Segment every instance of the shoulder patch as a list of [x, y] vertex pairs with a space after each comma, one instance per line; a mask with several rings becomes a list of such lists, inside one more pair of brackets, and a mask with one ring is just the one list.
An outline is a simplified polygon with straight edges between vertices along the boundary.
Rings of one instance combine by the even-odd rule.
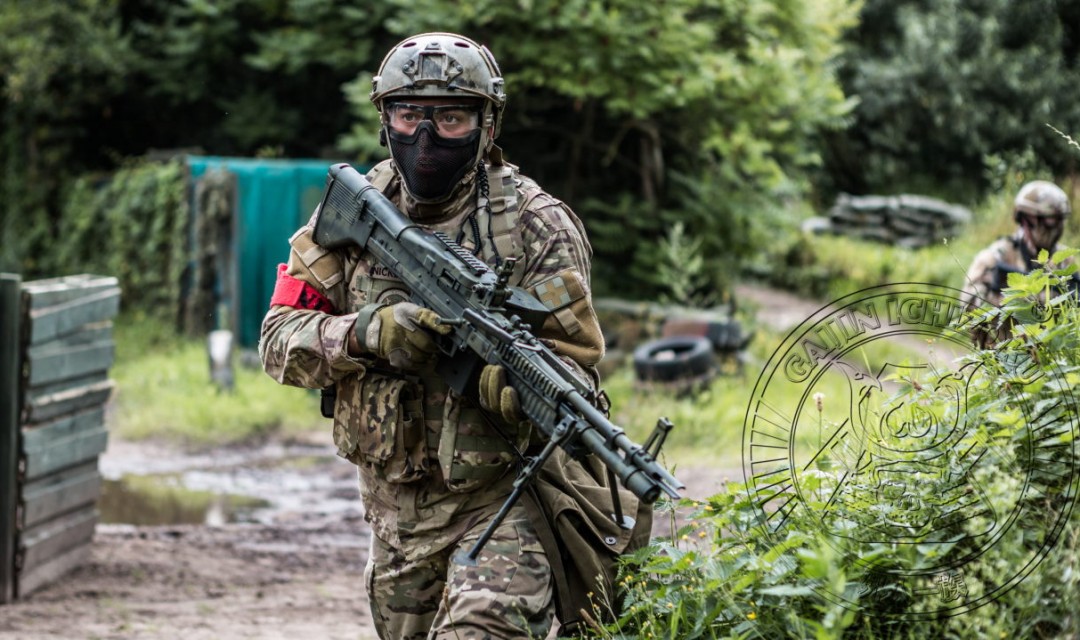
[[530, 289], [534, 296], [539, 300], [549, 309], [553, 311], [563, 308], [584, 297], [586, 293], [580, 278], [574, 270], [566, 270], [539, 282]]

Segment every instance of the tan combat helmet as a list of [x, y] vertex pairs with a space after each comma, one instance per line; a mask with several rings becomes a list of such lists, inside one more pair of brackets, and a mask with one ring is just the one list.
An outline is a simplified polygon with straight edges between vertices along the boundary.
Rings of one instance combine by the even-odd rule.
[[[445, 98], [478, 97], [484, 100], [481, 152], [486, 152], [492, 142], [499, 134], [506, 98], [501, 72], [491, 52], [485, 47], [468, 38], [450, 33], [425, 33], [408, 38], [394, 47], [383, 60], [376, 76], [372, 78], [371, 100], [382, 114], [384, 101], [408, 97]], [[493, 125], [493, 133], [489, 136], [488, 132]]]
[[1065, 192], [1059, 186], [1047, 181], [1038, 180], [1025, 183], [1016, 196], [1014, 203], [1014, 210], [1017, 215], [1024, 214], [1040, 217], [1049, 216], [1068, 217], [1071, 212], [1070, 202]]
[[1042, 250], [1053, 251], [1063, 234], [1065, 221], [1071, 212], [1070, 204], [1067, 196], [1063, 190], [1051, 182], [1040, 180], [1029, 182], [1022, 186], [1014, 201], [1014, 218], [1022, 230], [1027, 250], [1035, 254]]

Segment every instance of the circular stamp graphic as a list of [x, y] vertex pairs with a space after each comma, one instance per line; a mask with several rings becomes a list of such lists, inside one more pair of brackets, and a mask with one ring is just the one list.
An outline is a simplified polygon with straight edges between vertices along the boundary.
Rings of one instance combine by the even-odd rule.
[[756, 383], [744, 422], [743, 463], [746, 485], [768, 532], [778, 543], [795, 528], [811, 528], [849, 562], [858, 587], [835, 594], [822, 585], [819, 594], [851, 609], [876, 600], [875, 610], [909, 619], [926, 619], [960, 614], [999, 598], [1031, 573], [1055, 543], [1076, 499], [1078, 473], [1073, 463], [1078, 430], [1072, 378], [1040, 361], [1038, 345], [980, 351], [973, 346], [971, 325], [958, 290], [929, 284], [904, 283], [869, 288], [827, 304], [793, 330], [774, 353]]

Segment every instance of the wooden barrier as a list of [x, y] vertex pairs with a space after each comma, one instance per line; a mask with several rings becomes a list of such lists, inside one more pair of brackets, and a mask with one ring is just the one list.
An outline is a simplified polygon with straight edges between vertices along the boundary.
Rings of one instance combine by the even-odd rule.
[[0, 300], [5, 326], [17, 327], [0, 337], [0, 383], [5, 404], [0, 404], [0, 440], [5, 444], [0, 454], [0, 554], [0, 602], [10, 601], [53, 582], [86, 560], [98, 518], [96, 503], [102, 489], [97, 459], [108, 443], [103, 410], [114, 386], [107, 373], [113, 361], [112, 319], [118, 311], [120, 291], [115, 278], [84, 275], [22, 283], [15, 276], [1, 275]]
[[20, 277], [9, 274], [0, 274], [0, 361], [0, 603], [13, 601], [15, 594], [15, 525], [18, 500], [17, 484], [19, 432], [20, 351], [19, 344], [21, 311], [20, 306]]

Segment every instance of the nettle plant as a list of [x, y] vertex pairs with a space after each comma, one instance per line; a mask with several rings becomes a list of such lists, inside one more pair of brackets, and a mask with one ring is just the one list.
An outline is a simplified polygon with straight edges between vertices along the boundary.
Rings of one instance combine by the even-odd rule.
[[922, 375], [894, 379], [891, 393], [876, 405], [859, 405], [862, 422], [879, 426], [815, 459], [800, 488], [801, 505], [788, 513], [781, 529], [770, 525], [747, 486], [733, 483], [707, 500], [662, 503], [658, 509], [670, 515], [673, 532], [624, 559], [620, 582], [621, 616], [608, 626], [595, 625], [589, 638], [839, 638], [1014, 637], [1063, 638], [1080, 636], [1080, 619], [1074, 611], [1080, 584], [1076, 553], [1080, 545], [1080, 517], [1072, 510], [1077, 491], [1077, 403], [1073, 390], [1080, 387], [1080, 319], [1074, 275], [1079, 267], [1049, 268], [1072, 261], [1075, 251], [1039, 257], [1044, 267], [1026, 275], [1011, 274], [1002, 307], [971, 313], [960, 320], [965, 328], [1004, 329], [996, 345], [970, 351], [947, 373], [927, 368]]

